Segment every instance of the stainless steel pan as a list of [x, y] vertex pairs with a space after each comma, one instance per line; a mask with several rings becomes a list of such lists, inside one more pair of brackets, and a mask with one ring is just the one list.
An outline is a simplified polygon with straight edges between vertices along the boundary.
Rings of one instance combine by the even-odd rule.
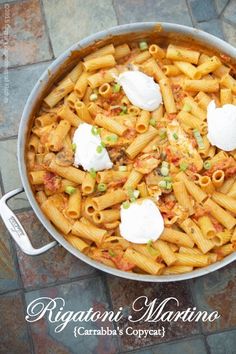
[[[9, 232], [22, 250], [22, 251], [31, 256], [40, 254], [59, 244], [63, 246], [76, 257], [94, 267], [111, 274], [129, 279], [141, 281], [161, 282], [178, 281], [198, 277], [209, 273], [223, 267], [236, 259], [236, 252], [228, 256], [221, 261], [204, 268], [188, 273], [179, 275], [159, 276], [137, 274], [126, 272], [111, 268], [91, 259], [70, 245], [46, 218], [39, 207], [31, 189], [26, 170], [25, 155], [25, 148], [28, 134], [30, 130], [33, 117], [44, 97], [50, 90], [51, 86], [55, 82], [74, 66], [78, 59], [92, 51], [95, 46], [102, 46], [109, 43], [113, 43], [117, 44], [141, 38], [158, 39], [161, 44], [170, 41], [176, 43], [184, 41], [203, 45], [205, 49], [209, 48], [218, 52], [222, 52], [230, 56], [231, 58], [236, 59], [236, 49], [222, 40], [200, 30], [180, 25], [167, 23], [135, 23], [114, 27], [108, 30], [97, 33], [86, 38], [77, 43], [57, 58], [42, 75], [33, 89], [28, 99], [23, 112], [19, 128], [18, 137], [18, 164], [23, 188], [16, 189], [6, 194], [0, 201], [0, 210], [1, 216]], [[32, 245], [20, 222], [15, 215], [9, 208], [6, 203], [8, 199], [22, 192], [24, 190], [33, 209], [40, 221], [55, 240], [41, 248], [35, 249]]]

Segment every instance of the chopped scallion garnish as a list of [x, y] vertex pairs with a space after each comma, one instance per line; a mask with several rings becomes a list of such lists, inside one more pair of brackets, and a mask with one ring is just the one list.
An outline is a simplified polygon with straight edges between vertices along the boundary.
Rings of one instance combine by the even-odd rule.
[[124, 166], [119, 166], [119, 171], [121, 172], [123, 172], [127, 171], [127, 166], [126, 166], [122, 165]]
[[116, 141], [117, 143], [118, 137], [116, 134], [113, 134], [106, 137], [106, 139], [107, 141], [115, 143]]
[[91, 177], [96, 178], [96, 172], [92, 167], [89, 172]]
[[117, 82], [113, 87], [113, 91], [114, 93], [118, 93], [120, 91], [121, 87]]
[[102, 153], [102, 152], [104, 148], [102, 145], [98, 145], [96, 149], [97, 153]]
[[72, 145], [72, 151], [75, 152], [76, 150], [76, 144], [74, 142]]
[[166, 189], [166, 181], [162, 180], [158, 183], [158, 185], [159, 187], [165, 189]]
[[161, 129], [159, 132], [159, 135], [161, 139], [165, 139], [167, 136], [166, 130], [165, 129]]
[[182, 109], [183, 111], [190, 112], [192, 108], [191, 105], [190, 105], [187, 103], [185, 103]]
[[133, 192], [133, 196], [137, 199], [138, 198], [140, 193], [139, 190], [134, 190]]
[[147, 50], [148, 49], [148, 45], [146, 41], [142, 41], [139, 43], [139, 47], [141, 51]]
[[99, 133], [99, 128], [96, 126], [92, 126], [91, 131], [94, 136], [98, 135]]
[[104, 183], [99, 183], [97, 187], [98, 191], [102, 192], [106, 191], [107, 187], [108, 186]]
[[98, 95], [96, 93], [92, 93], [89, 98], [91, 102], [92, 101], [96, 101], [98, 99]]
[[203, 165], [204, 169], [209, 170], [211, 167], [211, 163], [209, 161], [205, 161]]
[[128, 109], [127, 110], [127, 106], [125, 105], [123, 105], [120, 107], [122, 111], [122, 113], [126, 114]]
[[111, 250], [108, 250], [108, 252], [111, 257], [115, 257], [115, 253]]
[[125, 203], [124, 201], [122, 205], [124, 209], [128, 209], [130, 206], [130, 205], [129, 201], [125, 201]]
[[71, 186], [66, 186], [65, 191], [66, 193], [70, 195], [74, 193], [76, 190], [77, 189]]
[[173, 133], [173, 138], [176, 140], [178, 140], [178, 136], [176, 132]]
[[205, 147], [202, 137], [200, 133], [197, 129], [194, 129], [193, 133], [198, 145], [199, 149], [204, 149]]
[[161, 167], [160, 171], [162, 176], [168, 176], [169, 172], [169, 168], [168, 168], [164, 166], [162, 167]]
[[186, 171], [188, 167], [188, 164], [184, 162], [181, 162], [179, 168], [180, 166], [180, 170], [182, 171]]
[[167, 181], [166, 184], [166, 189], [168, 190], [172, 189], [172, 183]]
[[156, 124], [157, 122], [155, 118], [151, 118], [149, 124], [154, 127], [156, 127]]

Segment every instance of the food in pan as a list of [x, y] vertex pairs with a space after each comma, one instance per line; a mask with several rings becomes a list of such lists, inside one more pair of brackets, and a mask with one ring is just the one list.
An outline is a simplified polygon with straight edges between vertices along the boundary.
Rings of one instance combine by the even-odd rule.
[[200, 267], [205, 267], [222, 259], [236, 250], [236, 85], [231, 59], [223, 55], [210, 55], [193, 47], [169, 44], [163, 49], [155, 43], [143, 41], [115, 46], [111, 44], [96, 50], [79, 61], [72, 71], [53, 88], [44, 101], [34, 121], [28, 141], [26, 154], [29, 179], [37, 200], [46, 216], [72, 245], [93, 259], [123, 271], [156, 275], [162, 275], [186, 273]]

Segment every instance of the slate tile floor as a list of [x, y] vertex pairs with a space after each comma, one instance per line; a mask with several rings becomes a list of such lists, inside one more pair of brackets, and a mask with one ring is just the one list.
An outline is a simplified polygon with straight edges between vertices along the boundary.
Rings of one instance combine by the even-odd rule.
[[[45, 254], [34, 258], [24, 255], [10, 238], [3, 224], [0, 225], [0, 354], [24, 353], [61, 354], [73, 353], [92, 354], [132, 353], [149, 354], [234, 354], [236, 346], [236, 286], [235, 265], [231, 265], [205, 277], [186, 282], [164, 284], [138, 283], [106, 275], [79, 261], [59, 246]], [[0, 129], [0, 195], [11, 189], [19, 187], [20, 183], [16, 159], [16, 145], [18, 126], [23, 108], [30, 91], [40, 75], [61, 52], [78, 40], [94, 32], [119, 24], [144, 21], [163, 21], [179, 23], [203, 29], [236, 45], [236, 0], [86, 0], [12, 0], [8, 1], [0, 0], [0, 22], [1, 34], [8, 26], [8, 32], [4, 32], [4, 41], [1, 49], [2, 65], [0, 71], [1, 93]], [[222, 317], [214, 323], [201, 325], [195, 323], [166, 325], [167, 335], [162, 339], [158, 337], [149, 337], [141, 340], [136, 336], [95, 336], [74, 338], [70, 325], [59, 335], [55, 333], [55, 324], [43, 319], [35, 323], [27, 323], [24, 319], [29, 302], [39, 296], [61, 296], [67, 298], [66, 309], [77, 310], [85, 310], [92, 306], [100, 311], [123, 308], [123, 318], [119, 325], [122, 330], [128, 326], [128, 315], [132, 314], [131, 305], [134, 299], [145, 294], [151, 299], [156, 297], [163, 299], [169, 296], [176, 296], [180, 302], [180, 309], [195, 306], [200, 310], [218, 310]], [[50, 238], [34, 215], [23, 193], [9, 204], [15, 210], [36, 247], [47, 242]], [[140, 323], [137, 328], [153, 328], [151, 324]], [[85, 328], [99, 328], [100, 323], [93, 325], [84, 323]], [[7, 60], [8, 72], [4, 67]], [[8, 47], [8, 57], [4, 50]]]

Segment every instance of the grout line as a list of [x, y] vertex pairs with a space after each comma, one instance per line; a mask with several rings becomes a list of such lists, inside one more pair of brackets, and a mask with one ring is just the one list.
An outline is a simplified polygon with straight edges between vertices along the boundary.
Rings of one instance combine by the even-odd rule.
[[210, 346], [208, 344], [206, 336], [204, 334], [203, 339], [204, 343], [206, 348], [207, 354], [211, 354]]
[[196, 26], [196, 22], [191, 10], [190, 6], [188, 2], [188, 0], [185, 0], [187, 9], [190, 16], [191, 22], [192, 22], [192, 26], [196, 27], [194, 26]]
[[0, 142], [4, 142], [9, 140], [13, 140], [18, 138], [18, 135], [12, 135], [14, 136], [4, 137], [0, 138]]
[[[28, 334], [30, 349], [31, 349], [31, 354], [34, 354], [35, 352], [34, 348], [34, 344], [33, 340], [31, 327], [29, 322], [27, 321], [25, 321], [26, 325], [27, 334]], [[24, 317], [25, 317], [27, 307], [26, 305], [26, 301], [24, 292], [21, 292], [22, 301], [23, 305]]]
[[[198, 303], [196, 295], [194, 289], [194, 281], [195, 280], [191, 279], [190, 280], [188, 283], [189, 288], [191, 296], [191, 297], [193, 301], [194, 306], [198, 309]], [[198, 321], [199, 330], [200, 328], [200, 332], [202, 335], [204, 331], [203, 330], [203, 326], [201, 320], [199, 323]]]
[[50, 33], [46, 17], [46, 15], [43, 2], [42, 0], [39, 0], [40, 4], [41, 12], [44, 23], [46, 35], [47, 35], [49, 44], [50, 54], [51, 54], [53, 59], [55, 59], [55, 55], [53, 49], [52, 41], [51, 40]]
[[[107, 301], [111, 310], [114, 311], [113, 303], [112, 300], [108, 283], [107, 278], [108, 275], [105, 272], [102, 277], [102, 279], [105, 289], [105, 294], [107, 298]], [[116, 343], [118, 347], [118, 352], [121, 352], [121, 349], [120, 336], [116, 336], [118, 337], [115, 337]], [[117, 323], [115, 322], [116, 323], [112, 323], [115, 330], [117, 330]]]
[[224, 13], [226, 9], [230, 3], [232, 1], [228, 0], [222, 10], [221, 9], [220, 17], [223, 17]]
[[119, 19], [117, 12], [116, 5], [115, 4], [115, 0], [112, 0], [112, 7], [113, 7], [116, 18], [117, 24], [118, 26], [120, 24]]
[[[47, 63], [49, 64], [55, 60], [55, 57], [51, 57], [53, 58], [50, 58], [40, 61], [32, 63], [28, 63], [20, 65], [10, 66], [8, 68], [9, 71], [20, 70], [26, 68], [26, 69], [28, 68], [32, 68], [34, 66], [38, 66], [36, 65], [41, 64]], [[4, 71], [4, 68], [0, 68], [0, 73], [1, 75]]]

